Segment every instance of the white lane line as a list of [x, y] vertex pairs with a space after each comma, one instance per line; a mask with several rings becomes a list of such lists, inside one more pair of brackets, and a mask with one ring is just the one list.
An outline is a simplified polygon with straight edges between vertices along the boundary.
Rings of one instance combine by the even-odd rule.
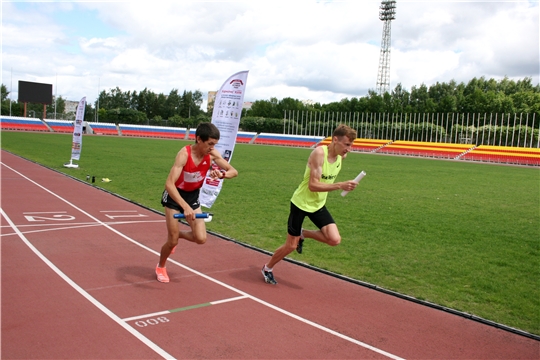
[[[23, 234], [27, 234], [34, 233], [54, 231], [75, 229], [82, 228], [103, 226], [102, 223], [96, 223], [93, 222], [89, 223], [72, 223], [68, 224], [55, 228], [40, 229], [38, 230], [22, 231]], [[151, 220], [146, 221], [134, 221], [112, 222], [107, 222], [103, 224], [112, 225], [110, 226], [118, 225], [146, 223], [164, 223], [165, 220]], [[17, 226], [19, 229], [32, 227], [36, 227], [59, 226], [58, 224], [35, 224], [31, 225], [19, 225]], [[1, 232], [0, 237], [17, 235], [15, 232], [11, 233], [7, 233]], [[8, 228], [11, 229], [11, 226], [0, 226], [0, 229]]]
[[59, 276], [91, 303], [117, 323], [147, 346], [165, 359], [170, 359], [175, 358], [169, 354], [136, 330], [127, 324], [115, 314], [89, 294], [65, 274], [57, 267], [36, 248], [30, 242], [17, 228], [15, 225], [1, 207], [0, 212], [13, 229], [24, 243], [46, 264]]
[[157, 312], [133, 317], [121, 319], [126, 322], [142, 319], [150, 317], [160, 316], [162, 315], [166, 315], [171, 313], [171, 312], [167, 310], [165, 311]]
[[[116, 221], [98, 222], [100, 223], [92, 222], [83, 222], [64, 224], [63, 226], [79, 225], [98, 226], [102, 226], [103, 224], [112, 225], [135, 224], [157, 223], [160, 222], [165, 223], [165, 220], [161, 219], [154, 220], [132, 220]], [[62, 224], [54, 223], [44, 223], [42, 224], [23, 224], [15, 225], [20, 229], [22, 228], [37, 227], [58, 226]], [[8, 225], [4, 225], [0, 227], [1, 228], [12, 228]]]
[[212, 305], [216, 305], [225, 303], [239, 300], [249, 298], [246, 296], [239, 296], [237, 297], [231, 298], [200, 304], [188, 306], [181, 308], [174, 309], [168, 310], [147, 314], [126, 318], [122, 319], [127, 322], [130, 321], [137, 320], [145, 318], [152, 317], [169, 314], [186, 310], [188, 310], [208, 306]]
[[247, 298], [247, 296], [240, 296], [236, 297], [227, 299], [220, 300], [211, 302], [212, 305], [215, 305], [224, 303], [228, 302], [235, 301]]
[[23, 214], [54, 214], [67, 213], [67, 211], [51, 211], [47, 212], [23, 212]]
[[[261, 299], [259, 299], [245, 292], [235, 288], [229, 285], [186, 266], [176, 261], [169, 258], [168, 261], [181, 267], [210, 281], [220, 285], [232, 291], [249, 298], [263, 305], [273, 309], [297, 320], [326, 332], [340, 338], [393, 359], [398, 360], [403, 360], [402, 358], [350, 337], [311, 321], [273, 305]], [[58, 195], [27, 177], [21, 173], [2, 163], [5, 166], [19, 175], [67, 204], [71, 206], [95, 221], [104, 224], [102, 225], [121, 237], [138, 246], [160, 257], [160, 253], [134, 240], [122, 233], [102, 222], [90, 214]]]

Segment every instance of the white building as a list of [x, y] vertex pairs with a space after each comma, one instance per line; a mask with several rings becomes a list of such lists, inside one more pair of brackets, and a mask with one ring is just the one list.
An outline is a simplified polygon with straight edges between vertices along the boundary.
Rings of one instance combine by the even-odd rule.
[[65, 100], [65, 106], [64, 113], [76, 113], [77, 107], [79, 103], [80, 102], [76, 101]]

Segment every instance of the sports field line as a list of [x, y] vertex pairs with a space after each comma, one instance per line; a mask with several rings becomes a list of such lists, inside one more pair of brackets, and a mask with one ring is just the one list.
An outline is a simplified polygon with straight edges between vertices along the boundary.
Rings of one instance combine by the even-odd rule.
[[16, 226], [7, 215], [1, 207], [0, 209], [0, 213], [6, 220], [24, 243], [52, 270], [65, 281], [74, 289], [104, 313], [138, 339], [165, 359], [172, 359], [173, 357], [143, 335], [130, 326], [129, 326], [115, 314], [89, 294], [76, 283], [72, 280], [57, 267], [35, 247], [31, 243], [18, 229]]
[[[403, 360], [402, 358], [358, 340], [345, 335], [326, 327], [285, 310], [220, 281], [189, 267], [169, 258], [168, 261], [177, 265], [212, 282], [213, 282], [241, 295], [245, 296], [261, 304], [299, 321], [340, 338], [395, 360]], [[19, 172], [3, 163], [0, 163], [23, 178], [74, 208], [105, 227], [132, 243], [160, 257], [160, 253], [134, 240], [117, 230], [107, 225], [77, 206]], [[105, 313], [110, 314], [114, 316], [113, 320], [122, 322], [124, 327], [127, 325], [117, 316], [88, 294], [66, 276], [60, 272], [65, 280], [84, 293], [87, 298], [100, 308], [103, 307]], [[132, 328], [128, 327], [132, 333], [136, 333], [154, 345], [156, 345]], [[33, 247], [26, 239], [22, 233], [18, 235], [25, 239], [28, 245]], [[54, 265], [47, 260], [47, 263]], [[44, 261], [47, 259], [43, 256]]]
[[130, 321], [137, 320], [150, 317], [162, 315], [189, 310], [208, 306], [215, 305], [248, 298], [247, 296], [240, 296], [231, 298], [215, 301], [199, 304], [169, 310], [136, 316], [122, 319], [127, 322]]
[[[140, 224], [141, 223], [164, 223], [166, 220], [150, 220], [146, 221], [126, 221], [97, 223], [93, 222], [77, 223], [70, 223], [69, 225], [61, 226], [53, 228], [49, 228], [36, 230], [22, 231], [23, 234], [26, 234], [43, 232], [75, 229], [92, 227], [103, 226], [103, 224], [110, 225]], [[60, 224], [35, 224], [33, 225], [18, 225], [18, 229], [33, 227], [42, 227], [57, 226]], [[17, 234], [14, 232], [12, 233], [4, 233], [0, 234], [0, 238], [6, 236], [12, 236]], [[11, 228], [11, 227], [7, 225], [5, 226], [0, 226], [0, 229]]]

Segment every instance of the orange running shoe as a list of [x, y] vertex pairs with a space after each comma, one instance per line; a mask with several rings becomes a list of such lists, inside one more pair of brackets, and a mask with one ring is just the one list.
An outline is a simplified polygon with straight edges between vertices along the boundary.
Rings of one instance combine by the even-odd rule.
[[169, 282], [169, 278], [167, 273], [166, 268], [163, 268], [159, 267], [159, 263], [156, 267], [156, 271], [157, 279], [159, 282], [167, 283]]

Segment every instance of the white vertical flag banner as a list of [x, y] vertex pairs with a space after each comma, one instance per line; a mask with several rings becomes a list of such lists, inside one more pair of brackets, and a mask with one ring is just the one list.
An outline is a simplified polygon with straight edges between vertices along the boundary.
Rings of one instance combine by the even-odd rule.
[[86, 97], [82, 97], [77, 108], [72, 141], [72, 151], [71, 156], [70, 163], [63, 165], [66, 167], [77, 168], [78, 166], [77, 164], [73, 164], [73, 160], [79, 160], [81, 152], [82, 146], [83, 125], [85, 109], [86, 101]]
[[[243, 102], [247, 80], [248, 71], [243, 71], [230, 76], [224, 83], [216, 95], [212, 117], [212, 122], [220, 131], [220, 139], [218, 143], [215, 147], [221, 154], [223, 158], [229, 162], [231, 161], [235, 145], [243, 106]], [[221, 190], [223, 183], [223, 179], [213, 180], [207, 175], [200, 193], [200, 202], [203, 207], [211, 208]]]

